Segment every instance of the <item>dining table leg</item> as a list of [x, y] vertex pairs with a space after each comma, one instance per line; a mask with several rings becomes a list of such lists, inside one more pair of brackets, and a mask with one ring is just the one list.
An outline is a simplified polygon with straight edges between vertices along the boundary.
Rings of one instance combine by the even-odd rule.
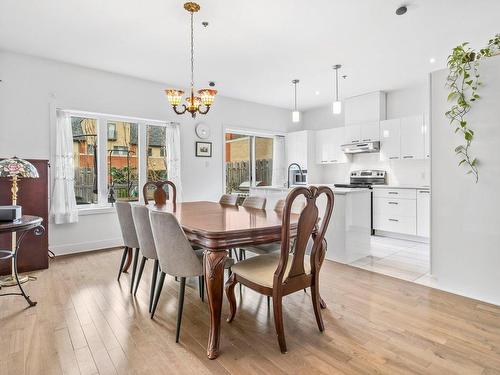
[[214, 359], [218, 357], [219, 353], [221, 319], [221, 315], [223, 296], [224, 272], [224, 267], [227, 255], [227, 250], [219, 251], [210, 250], [206, 249], [204, 255], [204, 271], [207, 295], [210, 314], [210, 327], [207, 351], [207, 355], [209, 359]]

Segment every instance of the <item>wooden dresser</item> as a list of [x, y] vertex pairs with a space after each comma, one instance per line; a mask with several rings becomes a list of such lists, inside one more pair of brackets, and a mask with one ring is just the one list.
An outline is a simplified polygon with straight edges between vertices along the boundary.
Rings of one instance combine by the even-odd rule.
[[[18, 204], [22, 206], [22, 213], [25, 215], [33, 215], [42, 217], [43, 221], [42, 225], [46, 228], [45, 233], [41, 236], [36, 236], [32, 233], [28, 233], [23, 241], [18, 261], [18, 268], [19, 272], [24, 272], [48, 268], [48, 190], [49, 186], [48, 179], [48, 160], [40, 160], [26, 159], [35, 166], [39, 174], [39, 179], [22, 179], [19, 181]], [[11, 180], [4, 178], [0, 178], [0, 205], [11, 205]], [[0, 234], [0, 248], [5, 249], [10, 249], [11, 245], [11, 234]], [[10, 260], [8, 261], [0, 261], [0, 275], [10, 274]]]

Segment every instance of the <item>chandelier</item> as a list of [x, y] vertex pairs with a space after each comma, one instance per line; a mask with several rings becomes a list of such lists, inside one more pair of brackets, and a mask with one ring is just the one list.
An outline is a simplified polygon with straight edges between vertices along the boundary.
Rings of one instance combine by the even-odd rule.
[[178, 109], [178, 107], [181, 103], [184, 91], [177, 89], [169, 89], [165, 90], [169, 102], [172, 106], [175, 113], [181, 115], [187, 112], [191, 113], [191, 114], [194, 119], [197, 113], [204, 114], [208, 113], [217, 93], [217, 90], [208, 88], [201, 89], [197, 91], [197, 97], [194, 93], [194, 17], [194, 13], [200, 10], [199, 4], [192, 2], [188, 2], [184, 4], [184, 8], [190, 13], [191, 21], [191, 73], [190, 96], [186, 97], [187, 104], [182, 104], [182, 109]]

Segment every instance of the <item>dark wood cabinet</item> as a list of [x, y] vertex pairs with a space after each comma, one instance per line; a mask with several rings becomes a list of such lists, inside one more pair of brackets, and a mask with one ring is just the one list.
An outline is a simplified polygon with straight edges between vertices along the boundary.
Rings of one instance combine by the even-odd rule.
[[[26, 159], [35, 166], [39, 174], [39, 179], [21, 179], [18, 184], [19, 188], [17, 204], [22, 206], [22, 213], [25, 215], [31, 215], [43, 217], [42, 225], [46, 228], [45, 233], [41, 236], [36, 236], [32, 233], [28, 233], [23, 241], [18, 260], [18, 268], [19, 272], [24, 272], [48, 268], [48, 190], [49, 186], [48, 179], [49, 174], [48, 171], [49, 165], [47, 160], [38, 160]], [[4, 178], [0, 178], [0, 205], [11, 205], [11, 180]], [[0, 248], [5, 249], [10, 249], [11, 245], [11, 234], [0, 234]], [[6, 261], [0, 261], [0, 275], [10, 274], [10, 260]]]

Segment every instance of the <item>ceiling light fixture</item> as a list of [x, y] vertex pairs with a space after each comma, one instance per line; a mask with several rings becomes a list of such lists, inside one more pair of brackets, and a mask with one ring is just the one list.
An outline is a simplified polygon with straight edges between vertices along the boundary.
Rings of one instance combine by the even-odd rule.
[[[184, 8], [190, 13], [191, 21], [191, 73], [190, 96], [186, 98], [187, 106], [186, 104], [182, 104], [183, 109], [179, 110], [176, 108], [180, 105], [184, 91], [177, 89], [169, 89], [165, 90], [169, 102], [172, 106], [175, 113], [179, 115], [189, 112], [194, 119], [197, 113], [204, 114], [208, 113], [214, 101], [217, 90], [208, 88], [205, 88], [197, 91], [198, 96], [194, 96], [194, 14], [200, 10], [199, 4], [192, 2], [188, 2], [184, 4]], [[203, 104], [206, 109], [201, 109]]]
[[432, 65], [433, 64], [436, 62], [436, 59], [434, 58], [430, 58], [429, 61]]
[[295, 79], [291, 81], [294, 86], [294, 109], [292, 113], [292, 122], [295, 123], [300, 122], [300, 112], [298, 111], [297, 104], [297, 84], [299, 83], [299, 79]]
[[333, 66], [333, 68], [335, 71], [335, 99], [333, 103], [332, 108], [334, 114], [340, 114], [342, 111], [342, 104], [340, 100], [339, 99], [339, 70], [341, 67], [340, 63]]

